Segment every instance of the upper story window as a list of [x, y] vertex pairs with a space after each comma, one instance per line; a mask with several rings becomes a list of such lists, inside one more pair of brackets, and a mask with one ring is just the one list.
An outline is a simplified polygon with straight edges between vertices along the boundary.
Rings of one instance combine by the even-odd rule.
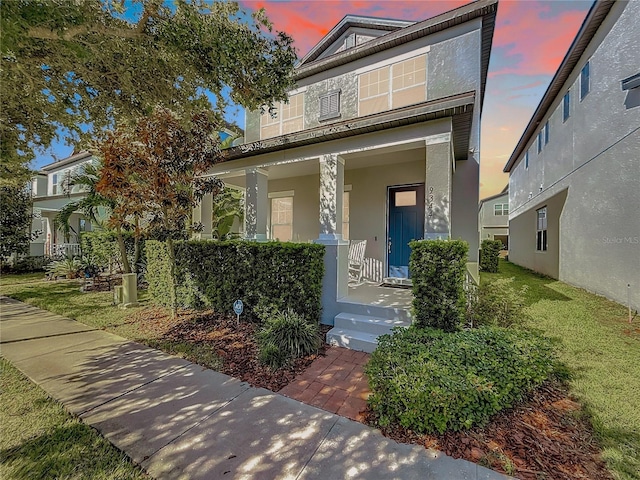
[[58, 174], [54, 173], [53, 175], [52, 173], [52, 183], [51, 194], [54, 195], [58, 194]]
[[389, 66], [382, 67], [359, 75], [359, 115], [363, 116], [426, 101], [426, 55], [421, 55]]
[[549, 121], [548, 120], [545, 124], [544, 129], [544, 144], [546, 145], [549, 143], [550, 131]]
[[319, 97], [320, 105], [320, 109], [319, 120], [321, 121], [339, 117], [340, 115], [340, 90], [336, 90], [323, 95]]
[[543, 149], [543, 133], [541, 129], [537, 137], [537, 153], [541, 153]]
[[272, 112], [266, 111], [260, 116], [260, 138], [263, 139], [300, 131], [304, 128], [304, 93], [300, 93], [295, 95], [290, 96], [288, 103], [281, 102], [276, 105]]
[[570, 115], [570, 91], [567, 91], [563, 98], [563, 122], [566, 122]]
[[509, 214], [509, 208], [508, 203], [504, 203], [502, 204], [495, 204], [494, 207], [494, 215], [497, 216], [504, 216]]
[[590, 91], [590, 62], [588, 61], [582, 69], [580, 75], [580, 100], [583, 100]]

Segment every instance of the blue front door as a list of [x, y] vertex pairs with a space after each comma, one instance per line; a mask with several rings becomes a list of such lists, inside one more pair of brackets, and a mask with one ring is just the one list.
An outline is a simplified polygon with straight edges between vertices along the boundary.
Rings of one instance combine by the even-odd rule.
[[409, 265], [410, 251], [409, 242], [413, 240], [422, 239], [424, 231], [425, 193], [424, 184], [388, 188], [388, 203], [389, 207], [388, 218], [388, 236], [387, 240], [388, 266], [388, 277], [409, 278]]

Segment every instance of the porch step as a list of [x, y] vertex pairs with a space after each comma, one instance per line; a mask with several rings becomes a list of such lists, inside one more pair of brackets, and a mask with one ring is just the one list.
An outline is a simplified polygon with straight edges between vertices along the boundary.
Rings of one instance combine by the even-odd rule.
[[399, 318], [393, 319], [383, 318], [367, 315], [363, 315], [352, 313], [344, 312], [339, 314], [335, 317], [334, 326], [339, 329], [355, 331], [365, 333], [369, 333], [377, 336], [391, 333], [391, 329], [395, 327], [402, 326], [406, 327], [410, 325], [410, 322]]
[[412, 320], [412, 316], [410, 307], [399, 307], [366, 304], [350, 301], [345, 298], [337, 301], [337, 305], [341, 312], [347, 313], [374, 317], [382, 319], [395, 320], [401, 320], [410, 323]]
[[335, 327], [327, 333], [327, 343], [330, 345], [343, 347], [348, 349], [370, 353], [374, 351], [377, 346], [377, 335], [369, 333], [367, 333]]

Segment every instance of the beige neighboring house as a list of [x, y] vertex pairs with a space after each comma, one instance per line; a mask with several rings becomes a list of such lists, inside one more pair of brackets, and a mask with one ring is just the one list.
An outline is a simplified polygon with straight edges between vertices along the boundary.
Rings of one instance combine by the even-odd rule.
[[87, 152], [79, 152], [61, 160], [44, 166], [37, 174], [32, 181], [33, 208], [34, 218], [32, 222], [32, 232], [40, 232], [39, 236], [30, 243], [30, 255], [37, 256], [55, 256], [69, 254], [75, 255], [80, 254], [79, 235], [82, 231], [91, 231], [91, 222], [79, 213], [74, 213], [69, 220], [72, 230], [69, 238], [65, 238], [63, 233], [55, 226], [54, 219], [58, 212], [67, 204], [81, 199], [85, 194], [81, 187], [75, 186], [69, 191], [68, 182], [72, 174], [80, 171], [84, 166], [93, 162], [93, 156]]
[[628, 1], [597, 1], [592, 7], [504, 169], [509, 175], [509, 228], [510, 234], [509, 259], [518, 264], [607, 297], [637, 309], [640, 305], [640, 0]]
[[[316, 242], [326, 246], [322, 323], [333, 324], [339, 314], [385, 318], [386, 326], [409, 318], [410, 300], [394, 301], [396, 290], [377, 286], [384, 281], [401, 283], [408, 280], [409, 242], [414, 239], [461, 238], [470, 244], [470, 272], [477, 275], [478, 249], [478, 199], [481, 114], [498, 1], [481, 0], [419, 22], [347, 15], [300, 61], [295, 70], [296, 87], [289, 92], [289, 102], [276, 105], [274, 112], [246, 112], [245, 143], [228, 150], [226, 160], [212, 168], [209, 174], [220, 176], [227, 184], [245, 190], [245, 237], [259, 241], [278, 239], [283, 241]], [[358, 298], [358, 290], [348, 286], [348, 262], [349, 240], [366, 240], [364, 277], [375, 289]], [[358, 325], [335, 341], [353, 348], [368, 349], [359, 345]], [[206, 197], [194, 217], [204, 223], [206, 239], [212, 199]]]
[[480, 230], [480, 243], [484, 240], [498, 240], [502, 242], [505, 250], [508, 250], [509, 240], [509, 194], [507, 185], [502, 192], [481, 200], [479, 205], [478, 214], [478, 219]]

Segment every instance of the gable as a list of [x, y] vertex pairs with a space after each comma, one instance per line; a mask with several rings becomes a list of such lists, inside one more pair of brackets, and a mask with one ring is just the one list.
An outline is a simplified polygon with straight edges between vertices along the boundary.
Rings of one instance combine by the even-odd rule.
[[331, 55], [362, 44], [391, 32], [411, 25], [415, 23], [410, 21], [376, 18], [363, 16], [347, 15], [304, 56], [298, 67], [319, 59], [325, 58]]

